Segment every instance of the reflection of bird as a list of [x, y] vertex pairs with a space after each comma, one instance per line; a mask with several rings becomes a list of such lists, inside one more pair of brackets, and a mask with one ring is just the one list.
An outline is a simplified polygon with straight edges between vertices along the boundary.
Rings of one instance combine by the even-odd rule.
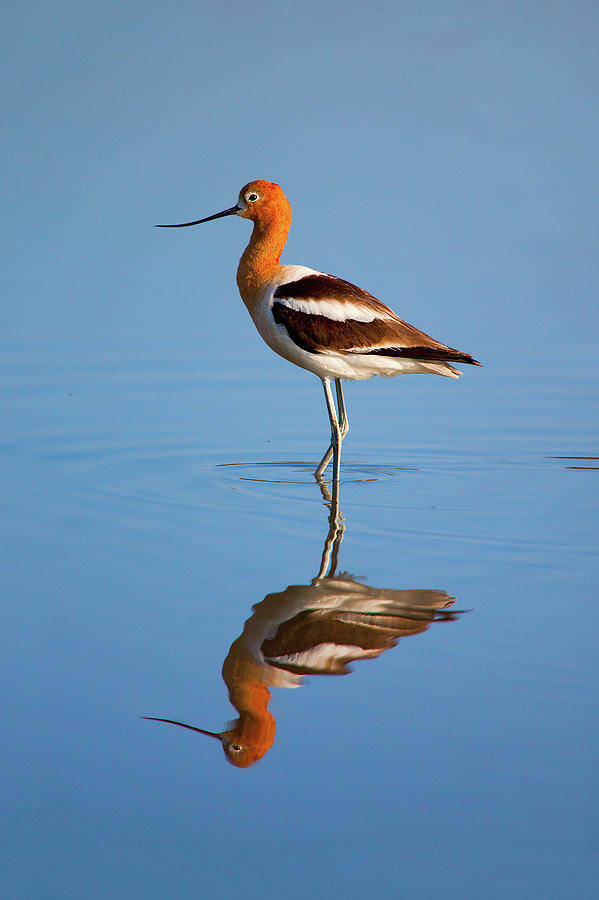
[[255, 607], [240, 636], [234, 641], [224, 662], [222, 673], [229, 692], [229, 699], [240, 715], [224, 733], [211, 732], [169, 719], [154, 719], [175, 724], [220, 739], [228, 759], [236, 766], [246, 768], [258, 760], [271, 748], [275, 735], [276, 721], [268, 709], [271, 687], [299, 687], [305, 674], [340, 675], [350, 672], [349, 664], [354, 661], [374, 658], [394, 646], [399, 638], [424, 632], [433, 621], [456, 618], [456, 613], [448, 610], [455, 602], [454, 598], [441, 590], [407, 590], [377, 589], [360, 583], [348, 574], [335, 575], [337, 556], [344, 529], [334, 501], [319, 574], [309, 584], [288, 586], [283, 592], [269, 594]]
[[[231, 215], [253, 220], [254, 226], [250, 241], [240, 260], [237, 275], [239, 291], [261, 336], [274, 351], [293, 363], [318, 375], [322, 380], [332, 433], [331, 442], [315, 473], [319, 478], [334, 455], [334, 480], [338, 480], [341, 443], [349, 428], [340, 379], [365, 379], [375, 375], [392, 376], [405, 373], [431, 373], [456, 378], [460, 373], [451, 363], [479, 364], [468, 354], [446, 346], [405, 322], [374, 296], [346, 281], [306, 267], [278, 264], [287, 237], [291, 219], [289, 202], [278, 185], [258, 179], [242, 188], [235, 206], [197, 221], [159, 227], [184, 227]], [[336, 411], [331, 388], [332, 379], [335, 383], [338, 407]]]

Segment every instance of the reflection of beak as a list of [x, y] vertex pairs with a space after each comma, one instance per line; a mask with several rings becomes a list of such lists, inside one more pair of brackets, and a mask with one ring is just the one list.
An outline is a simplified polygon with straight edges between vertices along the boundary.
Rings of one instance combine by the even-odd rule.
[[160, 718], [142, 716], [140, 718], [148, 720], [162, 722], [175, 725], [186, 728], [195, 732], [216, 738], [220, 740], [221, 738], [221, 734], [201, 729], [191, 725], [173, 720]]
[[[241, 210], [236, 204], [235, 206], [205, 218], [190, 222], [175, 224], [158, 225], [155, 227], [185, 227], [199, 224], [213, 220], [218, 218], [238, 214]], [[174, 723], [178, 725], [182, 723]]]

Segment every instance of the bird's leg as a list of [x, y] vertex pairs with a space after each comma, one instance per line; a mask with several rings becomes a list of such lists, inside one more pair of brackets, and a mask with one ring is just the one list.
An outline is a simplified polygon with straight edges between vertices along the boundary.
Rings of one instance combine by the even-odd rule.
[[323, 474], [327, 467], [333, 454], [333, 445], [331, 444], [328, 448], [324, 455], [315, 472], [314, 471], [314, 476], [319, 483], [321, 482]]
[[[349, 429], [349, 423], [344, 400], [341, 381], [340, 379], [335, 379], [337, 402], [339, 417], [338, 421], [340, 434], [339, 443], [339, 448], [341, 448], [341, 444]], [[334, 442], [332, 438], [331, 443], [324, 456], [315, 473], [317, 480], [321, 479], [324, 472], [334, 454]], [[327, 397], [327, 409], [329, 409], [329, 400], [325, 387], [325, 397]]]
[[339, 478], [340, 460], [340, 452], [343, 436], [337, 415], [331, 390], [330, 380], [324, 377], [322, 380], [331, 427], [331, 442], [320, 463], [314, 475], [317, 479], [321, 477], [332, 457], [334, 458], [333, 483], [338, 482]]
[[[334, 450], [333, 439], [331, 436], [331, 442], [325, 453], [314, 474], [316, 480], [320, 482], [325, 471], [333, 455]], [[330, 395], [330, 383], [325, 379], [321, 379], [323, 384], [329, 417], [331, 424], [331, 428], [333, 433], [333, 420], [331, 417], [331, 411], [332, 399]], [[336, 421], [336, 417], [333, 410], [334, 417]]]
[[349, 422], [346, 410], [342, 388], [341, 379], [337, 378], [335, 381], [337, 400], [337, 404], [339, 415], [339, 421], [341, 432], [341, 438], [343, 441], [349, 430]]

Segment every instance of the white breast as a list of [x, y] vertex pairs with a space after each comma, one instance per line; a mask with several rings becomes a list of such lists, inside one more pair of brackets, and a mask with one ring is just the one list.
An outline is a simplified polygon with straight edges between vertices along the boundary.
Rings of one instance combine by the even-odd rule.
[[319, 275], [326, 274], [307, 267], [295, 265], [285, 265], [280, 268], [275, 275], [265, 286], [258, 302], [251, 313], [255, 325], [262, 338], [273, 351], [289, 361], [322, 377], [351, 377], [346, 374], [332, 375], [329, 371], [330, 367], [327, 363], [327, 355], [310, 353], [299, 348], [290, 338], [285, 327], [275, 322], [272, 313], [275, 291], [282, 285], [294, 282], [310, 275]]

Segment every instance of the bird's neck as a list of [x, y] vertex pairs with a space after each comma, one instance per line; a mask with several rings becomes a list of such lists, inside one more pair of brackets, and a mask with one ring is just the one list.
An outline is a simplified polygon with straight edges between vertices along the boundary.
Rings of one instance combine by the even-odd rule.
[[278, 215], [255, 221], [250, 240], [240, 260], [237, 272], [237, 283], [242, 299], [250, 311], [257, 300], [263, 287], [274, 275], [279, 267], [279, 260], [288, 235], [290, 224], [290, 214], [283, 214], [279, 210]]

